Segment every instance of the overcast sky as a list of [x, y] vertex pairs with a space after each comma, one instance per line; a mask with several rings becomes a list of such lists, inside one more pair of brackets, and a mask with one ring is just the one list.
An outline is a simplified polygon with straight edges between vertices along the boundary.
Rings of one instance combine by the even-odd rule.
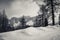
[[20, 17], [24, 15], [27, 16], [32, 16], [30, 17], [36, 16], [38, 11], [39, 11], [40, 8], [39, 7], [36, 3], [38, 1], [41, 5], [42, 1], [38, 0], [0, 0], [0, 11], [1, 11], [5, 8], [6, 9], [6, 13], [8, 18], [15, 17]]

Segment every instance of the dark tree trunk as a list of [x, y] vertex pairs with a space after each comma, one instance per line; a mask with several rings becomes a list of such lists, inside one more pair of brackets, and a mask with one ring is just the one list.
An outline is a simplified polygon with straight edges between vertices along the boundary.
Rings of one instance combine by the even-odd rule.
[[54, 0], [51, 0], [51, 4], [52, 14], [52, 25], [55, 25], [54, 13], [54, 9], [53, 6], [54, 8], [53, 1]]

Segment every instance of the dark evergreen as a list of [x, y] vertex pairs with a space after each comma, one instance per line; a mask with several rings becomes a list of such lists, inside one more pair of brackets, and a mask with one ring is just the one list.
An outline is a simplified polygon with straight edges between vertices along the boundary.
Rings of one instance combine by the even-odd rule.
[[6, 32], [11, 30], [11, 27], [8, 23], [9, 21], [6, 15], [5, 10], [4, 8], [3, 13], [0, 13], [1, 14], [0, 17], [0, 32]]
[[5, 9], [4, 8], [3, 13], [2, 17], [3, 15], [2, 19], [3, 17], [2, 22], [2, 30], [3, 32], [7, 31], [8, 23], [8, 19], [5, 13]]
[[48, 26], [48, 20], [49, 19], [45, 18], [45, 26]]
[[0, 12], [0, 32], [2, 32], [2, 14]]
[[34, 22], [34, 27], [38, 27], [42, 26], [42, 15], [38, 15], [37, 17], [36, 15], [36, 18]]
[[34, 22], [34, 25], [32, 26], [37, 27], [39, 26], [39, 23], [37, 17], [36, 18]]
[[60, 24], [60, 13], [59, 15], [59, 26]]
[[24, 16], [23, 16], [20, 21], [21, 23], [21, 28], [26, 28], [26, 22]]
[[45, 18], [47, 18], [47, 11], [49, 11], [45, 8], [46, 6], [45, 5], [41, 5], [41, 9], [40, 7], [42, 14], [42, 26], [45, 26]]

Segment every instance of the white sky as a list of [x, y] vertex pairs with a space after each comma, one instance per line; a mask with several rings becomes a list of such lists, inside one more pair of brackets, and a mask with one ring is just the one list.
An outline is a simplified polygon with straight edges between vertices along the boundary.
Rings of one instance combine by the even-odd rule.
[[15, 1], [13, 2], [12, 2], [10, 7], [7, 9], [7, 14], [9, 18], [14, 17], [12, 16], [17, 17], [19, 17], [23, 15], [28, 16], [32, 16], [30, 17], [36, 16], [39, 9], [39, 7], [35, 2], [29, 1]]
[[39, 7], [36, 3], [37, 2], [40, 4], [42, 4], [42, 1], [40, 0], [16, 0], [8, 1], [7, 3], [7, 0], [3, 0], [0, 4], [0, 12], [2, 8], [3, 9], [6, 8], [6, 13], [8, 18], [10, 19], [12, 17], [20, 17], [24, 15], [24, 16], [28, 16], [32, 17], [38, 15], [38, 13], [36, 12], [38, 12], [40, 8]]

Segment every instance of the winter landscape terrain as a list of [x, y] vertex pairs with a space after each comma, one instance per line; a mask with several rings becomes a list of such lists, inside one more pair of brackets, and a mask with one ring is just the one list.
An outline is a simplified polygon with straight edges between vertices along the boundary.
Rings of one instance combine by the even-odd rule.
[[0, 0], [0, 40], [60, 40], [60, 0]]
[[36, 27], [38, 28], [34, 27], [31, 27], [24, 29], [14, 31], [10, 32], [0, 33], [0, 40], [60, 40], [60, 27], [58, 26], [48, 26], [46, 27]]

